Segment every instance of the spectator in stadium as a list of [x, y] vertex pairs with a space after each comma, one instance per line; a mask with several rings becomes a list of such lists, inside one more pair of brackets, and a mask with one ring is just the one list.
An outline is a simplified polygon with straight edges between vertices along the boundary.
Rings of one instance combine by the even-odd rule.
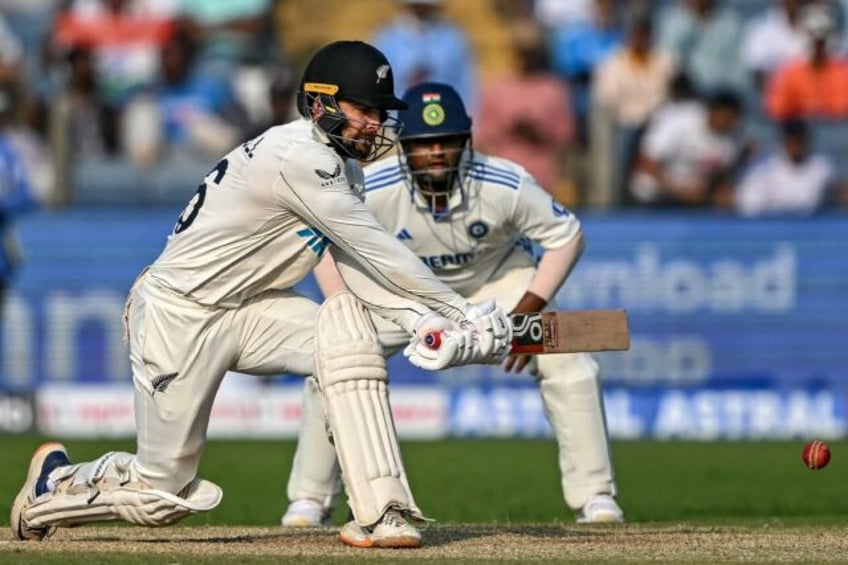
[[534, 0], [533, 7], [536, 20], [551, 31], [558, 29], [564, 29], [589, 23], [592, 19], [592, 4], [594, 0], [570, 0], [566, 2], [559, 0]]
[[782, 0], [778, 2], [769, 3], [761, 12], [751, 18], [745, 25], [742, 52], [744, 61], [753, 83], [759, 89], [763, 88], [772, 72], [786, 62], [804, 55], [808, 47], [808, 36], [800, 24], [801, 8], [806, 0]]
[[271, 9], [273, 4], [271, 0], [231, 0], [221, 1], [197, 0], [179, 0], [181, 19], [198, 48], [195, 63], [197, 67], [196, 72], [200, 75], [206, 75], [206, 79], [215, 79], [227, 83], [240, 66], [249, 61], [265, 60], [274, 55], [267, 48], [278, 44], [273, 36]]
[[[552, 300], [576, 264], [585, 243], [579, 220], [546, 192], [523, 167], [508, 160], [479, 153], [471, 146], [472, 123], [457, 92], [447, 84], [425, 83], [405, 92], [404, 99], [410, 107], [398, 115], [406, 125], [401, 134], [402, 154], [367, 167], [365, 178], [365, 202], [383, 226], [423, 259], [446, 284], [466, 297], [493, 298], [512, 307], [514, 313], [540, 311]], [[520, 372], [527, 366], [537, 378], [544, 408], [558, 445], [562, 489], [567, 506], [577, 512], [577, 523], [622, 522], [624, 514], [615, 499], [616, 487], [605, 422], [598, 364], [588, 353], [509, 357], [503, 369]], [[290, 505], [281, 522], [288, 526], [317, 526], [325, 522], [337, 497], [339, 475], [334, 448], [327, 439], [320, 395], [309, 380], [304, 389], [304, 418], [288, 489]], [[403, 330], [388, 320], [371, 313], [385, 354], [394, 354], [403, 344]], [[316, 269], [316, 280], [327, 297], [345, 288], [332, 262], [328, 255]], [[544, 250], [538, 264], [529, 247], [531, 240]]]
[[742, 22], [734, 11], [720, 5], [718, 0], [676, 0], [660, 8], [658, 27], [659, 45], [673, 53], [680, 63], [680, 67], [691, 79], [696, 89], [701, 92], [711, 92], [721, 89], [742, 92], [748, 87], [748, 78], [741, 56], [741, 42]]
[[[54, 17], [63, 0], [3, 0], [0, 4], [0, 11], [9, 29], [19, 41], [22, 52], [22, 76], [28, 92], [43, 96], [48, 88], [49, 74], [46, 67], [48, 63], [46, 53], [50, 38], [50, 33]], [[0, 45], [6, 42], [5, 31], [0, 31]], [[6, 47], [0, 47], [1, 54]]]
[[228, 85], [206, 75], [197, 73], [193, 65], [195, 44], [188, 35], [180, 33], [171, 37], [161, 50], [161, 78], [152, 88], [134, 97], [125, 110], [123, 131], [124, 143], [129, 155], [137, 166], [145, 168], [155, 165], [159, 168], [165, 158], [170, 161], [201, 161], [206, 168], [209, 159], [219, 156], [241, 138], [240, 131], [225, 119], [228, 112], [236, 112], [236, 105]]
[[676, 61], [672, 53], [654, 44], [653, 28], [650, 17], [645, 14], [638, 14], [629, 22], [626, 44], [617, 49], [597, 67], [593, 80], [593, 111], [598, 112], [596, 116], [605, 118], [601, 123], [609, 123], [612, 127], [614, 148], [612, 154], [617, 170], [613, 182], [621, 200], [626, 200], [625, 184], [634, 162], [637, 148], [646, 124], [655, 110], [667, 99], [669, 87], [677, 70]]
[[[551, 32], [551, 60], [552, 68], [567, 80], [571, 94], [572, 107], [577, 119], [577, 140], [582, 148], [588, 144], [588, 123], [593, 75], [599, 64], [603, 61], [623, 43], [624, 35], [616, 10], [616, 0], [593, 0], [591, 6], [591, 19], [557, 26]], [[565, 5], [571, 3], [558, 3]]]
[[70, 49], [60, 70], [56, 75], [62, 77], [63, 83], [55, 86], [52, 91], [39, 101], [49, 115], [49, 139], [54, 153], [57, 175], [57, 189], [65, 202], [85, 202], [89, 193], [98, 192], [127, 198], [131, 190], [127, 185], [134, 177], [121, 153], [120, 138], [121, 109], [105, 103], [99, 96], [97, 70], [92, 51], [88, 48], [81, 46]]
[[841, 120], [848, 117], [848, 59], [836, 52], [834, 48], [837, 41], [835, 22], [827, 7], [815, 3], [804, 8], [801, 18], [801, 26], [808, 37], [808, 55], [788, 61], [774, 72], [766, 87], [764, 101], [768, 114], [775, 120], [794, 118]]
[[747, 161], [751, 148], [737, 136], [744, 108], [739, 96], [731, 91], [719, 91], [709, 96], [706, 104], [685, 105], [674, 112], [662, 112], [649, 125], [641, 141], [634, 171], [630, 179], [631, 197], [634, 203], [655, 207], [726, 207], [732, 200], [732, 189], [737, 176]]
[[475, 141], [480, 150], [498, 155], [516, 162], [525, 167], [543, 187], [563, 201], [569, 201], [561, 187], [567, 150], [574, 137], [574, 118], [570, 111], [568, 89], [558, 76], [549, 71], [547, 46], [541, 29], [527, 21], [512, 27], [512, 44], [517, 66], [513, 74], [494, 79], [484, 85], [481, 91]]
[[744, 175], [735, 191], [735, 206], [737, 211], [744, 216], [786, 215], [801, 216], [810, 215], [834, 203], [840, 191], [844, 193], [844, 186], [838, 186], [834, 165], [829, 158], [813, 149], [810, 126], [804, 120], [790, 119], [780, 124], [781, 147], [753, 164]]
[[678, 118], [674, 115], [679, 112], [683, 115], [693, 111], [702, 106], [703, 102], [688, 77], [684, 72], [678, 72], [674, 77], [670, 83], [666, 100], [657, 108], [653, 112], [649, 121], [674, 121]]
[[442, 14], [443, 0], [397, 0], [401, 10], [394, 20], [374, 33], [374, 45], [384, 52], [394, 68], [398, 90], [402, 92], [414, 85], [427, 81], [438, 81], [453, 85], [458, 91], [469, 108], [476, 108], [477, 98], [477, 75], [476, 62], [469, 37], [463, 29], [445, 20]]
[[268, 110], [268, 115], [266, 119], [255, 123], [245, 137], [250, 138], [256, 137], [263, 131], [272, 125], [290, 121], [296, 114], [296, 85], [293, 81], [290, 70], [284, 67], [280, 67], [271, 73], [270, 80], [267, 86], [266, 99]]
[[122, 106], [137, 89], [152, 84], [155, 79], [158, 67], [160, 50], [176, 30], [176, 15], [173, 2], [150, 0], [71, 0], [57, 15], [53, 30], [53, 47], [60, 56], [69, 49], [82, 47], [91, 49], [94, 55], [98, 73], [100, 94], [105, 102], [116, 107]]
[[596, 106], [609, 114], [613, 121], [620, 126], [629, 129], [638, 129], [646, 123], [652, 114], [667, 98], [669, 87], [677, 71], [677, 63], [673, 54], [667, 50], [654, 44], [653, 28], [650, 18], [646, 15], [634, 18], [629, 25], [626, 44], [617, 49], [597, 67], [593, 82], [593, 96]]
[[98, 95], [97, 82], [97, 70], [92, 51], [85, 47], [74, 47], [67, 54], [67, 81], [64, 89], [56, 94], [51, 101], [55, 119], [59, 120], [60, 126], [63, 132], [63, 139], [53, 141], [66, 146], [71, 155], [71, 160], [77, 162], [97, 159], [116, 154], [119, 149], [119, 125], [120, 113], [113, 107], [103, 104]]
[[20, 99], [19, 92], [20, 82], [0, 78], [0, 227], [0, 299], [0, 315], [2, 315], [7, 291], [17, 271], [21, 258], [18, 243], [13, 230], [15, 220], [20, 216], [35, 209], [41, 204], [50, 204], [55, 196], [53, 192], [53, 174], [49, 154], [38, 138], [19, 127], [16, 122]]
[[23, 66], [24, 50], [20, 40], [15, 32], [9, 24], [2, 11], [0, 11], [0, 80], [18, 80]]

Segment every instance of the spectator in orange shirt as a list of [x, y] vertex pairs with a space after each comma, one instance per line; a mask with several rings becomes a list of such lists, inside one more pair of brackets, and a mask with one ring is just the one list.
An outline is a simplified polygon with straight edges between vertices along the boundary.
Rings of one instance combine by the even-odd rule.
[[764, 104], [770, 116], [778, 121], [793, 118], [809, 118], [842, 119], [848, 117], [848, 59], [831, 52], [831, 45], [835, 40], [835, 25], [832, 17], [824, 6], [810, 5], [804, 13], [800, 24], [810, 37], [810, 49], [808, 57], [790, 61], [776, 71], [767, 85]]

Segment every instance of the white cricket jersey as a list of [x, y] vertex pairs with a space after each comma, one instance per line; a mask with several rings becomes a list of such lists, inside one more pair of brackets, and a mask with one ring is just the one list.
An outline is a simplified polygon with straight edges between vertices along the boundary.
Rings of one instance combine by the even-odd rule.
[[291, 288], [311, 271], [331, 241], [348, 253], [369, 276], [370, 280], [390, 291], [395, 300], [387, 307], [421, 314], [427, 311], [421, 304], [459, 321], [467, 303], [438, 280], [405, 247], [381, 227], [351, 183], [361, 183], [362, 172], [355, 160], [344, 161], [327, 143], [325, 135], [310, 121], [304, 119], [274, 127], [233, 150], [209, 173], [181, 215], [161, 255], [150, 268], [149, 275], [168, 288], [206, 306], [235, 307], [263, 291]]
[[535, 242], [545, 250], [563, 246], [580, 233], [580, 221], [540, 186], [524, 168], [508, 160], [466, 151], [462, 158], [464, 205], [462, 192], [455, 190], [451, 197], [451, 212], [445, 219], [436, 219], [428, 208], [426, 199], [418, 192], [410, 189], [410, 179], [396, 156], [365, 167], [365, 202], [385, 227], [409, 248], [449, 286], [464, 296], [469, 296], [492, 278], [501, 267], [533, 266], [535, 262], [530, 243]]

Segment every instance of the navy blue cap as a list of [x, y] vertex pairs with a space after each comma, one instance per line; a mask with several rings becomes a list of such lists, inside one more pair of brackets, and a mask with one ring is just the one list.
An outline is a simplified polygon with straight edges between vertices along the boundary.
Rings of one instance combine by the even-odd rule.
[[408, 108], [398, 113], [398, 118], [404, 125], [400, 137], [401, 141], [417, 138], [449, 136], [456, 135], [470, 135], [472, 121], [467, 112], [460, 96], [455, 89], [444, 83], [427, 82], [419, 84], [407, 90], [403, 97], [403, 101], [407, 104]]

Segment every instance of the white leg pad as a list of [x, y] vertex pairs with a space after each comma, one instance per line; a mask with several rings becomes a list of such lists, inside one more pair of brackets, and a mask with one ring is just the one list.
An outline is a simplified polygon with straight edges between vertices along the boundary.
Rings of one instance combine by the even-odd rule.
[[390, 507], [423, 519], [410, 491], [401, 457], [388, 397], [386, 364], [376, 331], [366, 308], [350, 292], [340, 292], [327, 299], [319, 310], [316, 331], [316, 374], [325, 399], [325, 409], [331, 428], [351, 509], [358, 524], [365, 527], [375, 524]]
[[583, 507], [591, 496], [602, 493], [616, 496], [616, 487], [610, 452], [598, 364], [588, 353], [557, 355], [537, 356], [538, 373], [544, 409], [557, 441], [559, 449], [559, 459], [564, 497], [568, 506], [575, 510]]
[[208, 511], [216, 507], [222, 499], [222, 491], [216, 484], [195, 478], [182, 492], [180, 496], [150, 487], [136, 478], [132, 468], [133, 455], [128, 453], [112, 452], [91, 463], [59, 468], [49, 476], [56, 486], [53, 491], [40, 495], [24, 512], [23, 518], [30, 527], [52, 526], [73, 527], [88, 523], [121, 519], [134, 524], [153, 527], [170, 525], [190, 514]]

